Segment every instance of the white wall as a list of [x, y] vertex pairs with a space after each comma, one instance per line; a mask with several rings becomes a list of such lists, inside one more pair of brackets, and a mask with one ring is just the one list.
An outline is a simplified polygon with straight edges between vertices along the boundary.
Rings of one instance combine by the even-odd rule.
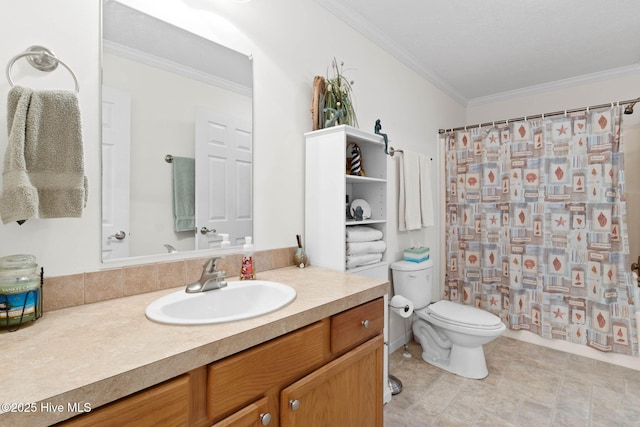
[[[200, 25], [196, 31], [218, 42], [222, 36], [216, 32], [224, 28], [226, 44], [230, 47], [253, 56], [254, 71], [255, 201], [255, 238], [257, 250], [295, 246], [295, 235], [304, 231], [304, 132], [311, 130], [310, 108], [313, 76], [327, 74], [332, 58], [344, 61], [348, 77], [355, 80], [354, 93], [360, 128], [372, 131], [377, 118], [382, 119], [383, 131], [389, 134], [394, 147], [437, 155], [437, 128], [459, 122], [464, 116], [464, 108], [311, 0], [279, 0], [239, 3], [217, 0], [174, 0], [163, 2], [179, 8], [188, 5], [196, 9], [196, 17], [171, 14], [174, 19]], [[0, 226], [0, 256], [24, 252], [34, 254], [49, 276], [65, 275], [104, 268], [100, 260], [100, 225], [99, 2], [82, 0], [25, 0], [18, 2], [4, 2], [0, 11], [0, 26], [9, 37], [0, 37], [0, 64], [6, 64], [10, 58], [33, 44], [46, 45], [73, 69], [79, 80], [85, 151], [85, 161], [90, 188], [88, 205], [81, 219], [30, 220], [21, 227], [14, 223]], [[63, 69], [47, 74], [34, 70], [24, 59], [16, 61], [12, 75], [16, 83], [37, 88], [72, 88], [71, 79]], [[389, 259], [399, 259], [403, 248], [413, 240], [435, 247], [439, 237], [440, 224], [414, 235], [389, 233]], [[394, 193], [389, 196], [390, 230], [396, 230], [395, 160], [390, 160], [390, 187]], [[0, 86], [0, 128], [5, 128], [7, 84]], [[0, 133], [0, 153], [4, 153], [7, 141], [6, 130]], [[215, 21], [220, 25], [202, 26], [202, 20]], [[202, 8], [216, 11], [215, 15]]]

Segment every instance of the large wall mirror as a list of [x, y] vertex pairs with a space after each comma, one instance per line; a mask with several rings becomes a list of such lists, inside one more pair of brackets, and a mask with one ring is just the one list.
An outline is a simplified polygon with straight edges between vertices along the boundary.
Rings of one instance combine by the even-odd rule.
[[160, 254], [237, 246], [243, 243], [245, 236], [253, 234], [253, 213], [252, 62], [250, 57], [178, 27], [117, 1], [107, 0], [103, 2], [102, 111], [102, 261]]

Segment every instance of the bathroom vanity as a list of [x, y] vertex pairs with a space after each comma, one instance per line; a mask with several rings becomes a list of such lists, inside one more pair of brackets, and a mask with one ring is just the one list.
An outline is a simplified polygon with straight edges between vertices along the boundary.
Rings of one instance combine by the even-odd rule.
[[[131, 425], [307, 426], [322, 421], [325, 425], [358, 424], [365, 420], [367, 425], [382, 425], [382, 383], [384, 307], [383, 296], [389, 292], [389, 282], [312, 267], [303, 269], [289, 267], [262, 273], [260, 278], [288, 284], [296, 289], [297, 298], [282, 309], [259, 317], [236, 322], [197, 326], [175, 326], [153, 323], [144, 317], [144, 309], [149, 302], [176, 289], [145, 294], [51, 312], [33, 324], [15, 333], [3, 333], [3, 341], [9, 341], [5, 357], [25, 361], [9, 373], [8, 384], [19, 384], [16, 389], [0, 391], [0, 401], [33, 402], [36, 410], [26, 413], [7, 412], [0, 414], [0, 425], [10, 424], [47, 425], [62, 421], [67, 425]], [[48, 407], [63, 409], [49, 412]]]

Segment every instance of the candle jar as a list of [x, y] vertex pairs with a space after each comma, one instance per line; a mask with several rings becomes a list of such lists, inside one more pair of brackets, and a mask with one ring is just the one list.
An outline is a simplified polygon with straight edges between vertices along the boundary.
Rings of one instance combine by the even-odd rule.
[[15, 326], [38, 318], [42, 314], [40, 277], [36, 270], [38, 266], [34, 256], [20, 254], [0, 258], [0, 327]]

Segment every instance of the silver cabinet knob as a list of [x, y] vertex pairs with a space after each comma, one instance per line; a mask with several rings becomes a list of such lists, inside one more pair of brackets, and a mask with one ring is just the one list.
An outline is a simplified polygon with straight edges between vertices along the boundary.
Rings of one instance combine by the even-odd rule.
[[295, 411], [299, 408], [300, 404], [299, 400], [295, 399], [297, 400], [290, 400], [289, 402], [290, 408], [294, 411]]
[[272, 418], [270, 413], [261, 413], [260, 416], [261, 424], [264, 426], [266, 426], [270, 424]]
[[208, 229], [207, 227], [203, 227], [200, 229], [200, 233], [204, 235], [204, 234], [211, 233], [215, 233], [216, 231], [216, 229]]
[[368, 320], [364, 320], [361, 322], [363, 327], [366, 329], [368, 329], [370, 324]]

